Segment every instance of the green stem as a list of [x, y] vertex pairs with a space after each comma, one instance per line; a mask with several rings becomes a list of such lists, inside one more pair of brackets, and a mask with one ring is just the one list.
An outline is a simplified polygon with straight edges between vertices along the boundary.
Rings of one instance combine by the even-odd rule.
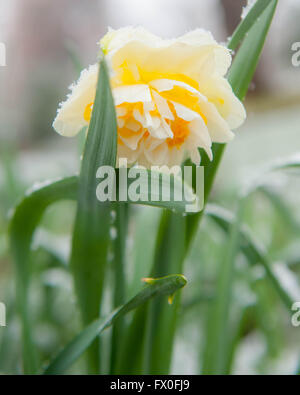
[[[110, 228], [110, 213], [111, 207], [109, 202], [98, 202], [96, 194], [98, 183], [96, 176], [98, 168], [102, 166], [115, 166], [116, 160], [117, 129], [115, 109], [109, 81], [109, 71], [103, 58], [99, 65], [99, 74], [95, 100], [85, 146], [78, 186], [78, 199], [77, 210], [73, 234], [71, 258], [70, 266], [73, 273], [75, 288], [84, 325], [86, 326], [99, 317], [105, 276], [107, 265], [107, 257], [110, 244], [109, 232]], [[96, 374], [100, 372], [99, 339], [97, 339], [88, 350], [88, 361], [89, 373]]]
[[203, 369], [203, 374], [226, 374], [227, 368], [229, 357], [229, 348], [228, 339], [230, 338], [229, 323], [229, 315], [232, 293], [232, 287], [235, 275], [235, 262], [238, 249], [240, 233], [240, 226], [243, 216], [245, 201], [241, 199], [237, 210], [237, 214], [233, 223], [232, 223], [229, 235], [229, 240], [227, 244], [224, 261], [220, 261], [219, 267], [217, 291], [215, 300], [208, 322], [206, 347], [205, 351]]
[[[172, 357], [173, 343], [176, 327], [179, 304], [180, 304], [180, 296], [177, 296], [173, 301], [172, 305], [168, 305], [162, 297], [150, 303], [147, 325], [145, 357], [144, 360], [144, 370], [145, 374], [168, 374]], [[154, 264], [151, 274], [152, 277], [164, 276], [173, 273], [181, 273], [183, 266], [185, 250], [185, 218], [181, 215], [170, 212], [164, 212], [161, 223], [156, 244], [156, 250]]]
[[[128, 226], [128, 211], [129, 207], [127, 203], [119, 203], [115, 205], [115, 212], [116, 216], [115, 221], [115, 225], [116, 235], [111, 235], [114, 237], [113, 246], [114, 259], [113, 260], [114, 286], [114, 290], [113, 307], [116, 308], [125, 302], [126, 294], [125, 272], [126, 260], [126, 242]], [[117, 369], [122, 340], [122, 335], [124, 332], [124, 321], [121, 317], [113, 326], [112, 330], [111, 349], [110, 374], [116, 374], [116, 369]]]

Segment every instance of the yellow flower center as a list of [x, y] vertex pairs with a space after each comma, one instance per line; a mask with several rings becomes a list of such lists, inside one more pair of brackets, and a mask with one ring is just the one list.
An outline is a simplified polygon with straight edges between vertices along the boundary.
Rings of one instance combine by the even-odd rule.
[[174, 116], [174, 120], [166, 120], [169, 125], [173, 133], [173, 138], [170, 138], [166, 139], [167, 144], [170, 149], [175, 147], [179, 149], [186, 139], [190, 133], [190, 130], [188, 126], [189, 122], [186, 121], [178, 117], [177, 116], [175, 111], [174, 106], [171, 102], [169, 105], [172, 112]]
[[[191, 92], [183, 87], [175, 85], [172, 89], [160, 92], [158, 92], [167, 102], [170, 109], [174, 117], [173, 121], [166, 119], [166, 121], [172, 130], [174, 137], [165, 139], [169, 149], [180, 148], [190, 133], [188, 122], [178, 117], [174, 108], [173, 102], [178, 103], [197, 113], [202, 117], [203, 121], [207, 124], [207, 119], [201, 110], [199, 102], [199, 98], [196, 93]], [[120, 68], [112, 79], [111, 83], [113, 88], [121, 85], [131, 85], [139, 83], [144, 84], [150, 84], [151, 81], [162, 79], [174, 80], [182, 82], [199, 91], [199, 84], [191, 78], [179, 73], [164, 73], [142, 70], [135, 65], [124, 61]], [[123, 139], [134, 137], [137, 133], [142, 134], [143, 140], [150, 136], [149, 131], [141, 126], [136, 131], [126, 127], [126, 123], [132, 119], [136, 122], [133, 116], [133, 111], [138, 110], [142, 115], [144, 111], [143, 103], [139, 102], [133, 103], [129, 103], [125, 102], [118, 106], [119, 109], [123, 109], [125, 115], [119, 115], [119, 119], [124, 121], [122, 127], [118, 126], [118, 143], [124, 145]], [[93, 104], [93, 102], [88, 104], [84, 110], [84, 119], [90, 122]], [[155, 110], [150, 111], [151, 116], [161, 116], [158, 110], [155, 106]], [[150, 86], [151, 91], [156, 90]]]
[[86, 107], [85, 107], [83, 116], [84, 116], [85, 121], [89, 122], [91, 118], [92, 109], [94, 102], [89, 103]]
[[183, 120], [184, 119], [177, 118], [173, 121], [169, 121], [171, 129], [175, 137], [171, 138], [167, 138], [166, 141], [168, 145], [169, 149], [170, 148], [176, 147], [178, 149], [179, 149], [183, 143], [184, 143], [190, 132], [188, 125], [188, 122]]

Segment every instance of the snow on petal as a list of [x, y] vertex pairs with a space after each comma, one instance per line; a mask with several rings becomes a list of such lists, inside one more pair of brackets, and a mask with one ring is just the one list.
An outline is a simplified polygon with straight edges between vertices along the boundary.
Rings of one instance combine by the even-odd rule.
[[[126, 158], [130, 165], [136, 163], [148, 166], [155, 165], [180, 165], [187, 157], [198, 165], [200, 160], [199, 148], [204, 149], [212, 160], [212, 143], [226, 143], [234, 137], [232, 130], [238, 127], [244, 122], [246, 115], [244, 107], [235, 95], [225, 75], [231, 63], [231, 53], [226, 47], [217, 43], [210, 32], [200, 29], [188, 32], [180, 37], [165, 40], [140, 27], [127, 27], [117, 30], [110, 29], [100, 42], [109, 67], [111, 87], [115, 103], [118, 129], [118, 158]], [[97, 64], [83, 71], [77, 83], [71, 86], [71, 91], [65, 102], [61, 104], [53, 124], [56, 131], [65, 136], [73, 136], [89, 123], [92, 114], [99, 68]]]

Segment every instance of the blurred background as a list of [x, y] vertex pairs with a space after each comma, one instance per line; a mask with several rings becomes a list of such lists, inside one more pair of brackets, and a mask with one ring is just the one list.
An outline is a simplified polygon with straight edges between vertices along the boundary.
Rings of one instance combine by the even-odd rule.
[[[19, 323], [16, 314], [14, 300], [14, 269], [10, 257], [7, 234], [9, 211], [32, 183], [73, 174], [79, 170], [79, 140], [60, 137], [51, 127], [59, 102], [64, 100], [70, 84], [79, 77], [80, 64], [83, 68], [96, 61], [97, 43], [109, 26], [116, 28], [128, 25], [142, 25], [154, 33], [166, 38], [177, 36], [198, 27], [210, 30], [218, 41], [226, 43], [238, 23], [246, 1], [229, 0], [96, 0], [1, 0], [0, 5], [0, 41], [6, 44], [6, 66], [0, 68], [0, 301], [6, 302], [8, 327], [0, 329], [0, 373], [19, 373], [20, 369]], [[248, 115], [247, 123], [236, 132], [236, 139], [227, 147], [212, 195], [212, 200], [230, 209], [234, 207], [236, 196], [248, 180], [257, 178], [269, 163], [300, 153], [300, 68], [292, 65], [292, 44], [300, 41], [300, 0], [280, 1], [260, 62], [245, 103]], [[32, 294], [32, 312], [35, 322], [37, 345], [46, 359], [76, 331], [78, 319], [71, 288], [72, 284], [65, 267], [68, 255], [70, 231], [72, 226], [74, 207], [71, 203], [59, 203], [49, 209], [36, 236], [33, 258], [36, 268]], [[300, 354], [300, 328], [293, 328], [278, 298], [261, 273], [250, 269], [241, 257], [234, 291], [237, 296], [232, 310], [233, 320], [238, 322], [245, 307], [254, 306], [254, 312], [241, 336], [232, 366], [232, 373], [295, 373]], [[267, 182], [273, 201], [264, 194], [255, 194], [247, 208], [247, 222], [253, 232], [265, 245], [282, 278], [297, 295], [299, 301], [300, 244], [299, 175], [295, 172], [277, 175]], [[206, 219], [198, 233], [196, 242], [187, 261], [186, 270], [191, 285], [184, 292], [184, 306], [173, 365], [173, 373], [190, 374], [199, 373], [205, 345], [204, 329], [206, 313], [213, 294], [218, 260], [227, 241], [221, 231]], [[147, 253], [147, 259], [150, 263], [154, 240], [143, 247], [143, 228], [154, 229], [159, 216], [159, 209], [135, 209], [131, 230], [128, 257], [131, 266]], [[199, 291], [203, 297], [194, 303]], [[140, 277], [148, 274], [140, 272]]]

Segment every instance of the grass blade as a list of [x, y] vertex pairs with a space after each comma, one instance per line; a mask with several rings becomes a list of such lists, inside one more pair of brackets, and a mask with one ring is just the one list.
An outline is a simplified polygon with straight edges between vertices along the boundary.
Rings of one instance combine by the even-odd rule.
[[242, 19], [240, 23], [234, 32], [232, 36], [228, 45], [228, 48], [235, 50], [250, 29], [260, 16], [262, 13], [271, 2], [273, 0], [257, 0], [248, 13], [246, 18]]
[[[110, 227], [110, 202], [101, 203], [97, 200], [96, 193], [97, 183], [96, 174], [99, 166], [110, 166], [115, 167], [116, 161], [117, 139], [117, 127], [114, 103], [110, 86], [108, 69], [103, 57], [99, 65], [99, 73], [96, 92], [96, 96], [84, 151], [78, 185], [78, 202], [72, 242], [72, 249], [70, 261], [71, 269], [73, 273], [78, 301], [84, 325], [88, 325], [100, 315], [101, 300], [107, 261], [107, 257], [110, 241], [109, 231]], [[90, 349], [88, 356], [90, 372], [99, 373], [100, 364], [99, 359], [98, 345], [96, 342]]]
[[[230, 69], [228, 77], [234, 91], [241, 100], [244, 99], [256, 68], [268, 31], [274, 15], [278, 0], [271, 0], [263, 12], [255, 15], [254, 23], [248, 31], [248, 33], [243, 42], [238, 52]], [[251, 19], [253, 24], [251, 10], [244, 20], [244, 24]], [[233, 44], [230, 41], [229, 46]]]
[[[114, 226], [115, 226], [116, 234], [113, 243], [113, 252], [114, 256], [113, 261], [114, 290], [113, 303], [114, 308], [116, 308], [125, 302], [127, 285], [125, 281], [126, 275], [125, 271], [126, 259], [126, 244], [128, 229], [128, 212], [129, 206], [125, 203], [119, 203], [115, 205], [115, 212], [116, 216]], [[111, 343], [110, 366], [110, 374], [114, 374], [117, 366], [119, 353], [122, 341], [122, 336], [124, 332], [124, 323], [122, 318], [120, 318], [113, 326]]]
[[[251, 29], [248, 28], [248, 35], [244, 30], [244, 37], [239, 33], [239, 41], [243, 40], [238, 52], [234, 59], [228, 75], [228, 79], [236, 96], [241, 100], [243, 100], [253, 77], [271, 22], [277, 5], [278, 0], [271, 0], [268, 5], [261, 14], [257, 14], [255, 19], [252, 19], [251, 10], [243, 21], [249, 27], [248, 21], [251, 20]], [[225, 144], [213, 144], [212, 150], [213, 152], [213, 159], [212, 163], [203, 151], [201, 165], [205, 167], [204, 186], [204, 202], [206, 203], [218, 168], [224, 152]], [[200, 213], [187, 217], [187, 248], [189, 248], [194, 236], [200, 220], [202, 216], [202, 211]], [[230, 41], [227, 47], [232, 48], [235, 46]], [[234, 38], [235, 34], [233, 34], [232, 39]]]
[[[244, 39], [242, 44], [234, 60], [229, 73], [228, 78], [234, 92], [239, 99], [243, 99], [247, 91], [252, 78], [265, 41], [268, 30], [270, 26], [277, 3], [277, 0], [271, 0], [268, 6], [261, 13], [257, 13], [257, 18], [253, 19], [253, 14], [249, 13], [244, 21], [244, 27], [239, 34], [239, 41]], [[205, 167], [204, 186], [204, 202], [206, 203], [219, 165], [224, 151], [225, 145], [221, 144], [213, 144], [213, 161], [211, 162], [205, 153], [202, 153], [202, 160], [201, 165]], [[160, 352], [160, 358], [162, 355], [166, 364], [161, 363], [158, 370], [149, 370], [155, 374], [159, 371], [165, 374], [169, 371], [169, 364], [174, 332], [174, 318], [176, 311], [174, 308], [173, 317], [169, 317], [169, 328], [166, 322], [164, 330], [169, 333], [167, 347], [163, 346], [159, 349], [154, 348], [152, 343], [148, 344], [148, 350], [157, 350], [154, 352]], [[185, 254], [187, 252], [194, 236], [203, 212], [201, 212], [186, 218]], [[152, 326], [152, 334], [150, 340], [156, 342], [152, 339], [158, 339], [159, 344], [159, 329]], [[159, 315], [153, 309], [153, 313], [158, 323], [164, 320], [163, 312]], [[167, 267], [172, 265], [171, 261], [167, 262], [163, 262]], [[185, 253], [179, 266], [182, 268]], [[150, 356], [150, 366], [155, 359]], [[149, 321], [154, 323], [154, 318]], [[181, 244], [179, 248], [181, 255]], [[165, 229], [170, 229], [167, 225]], [[169, 221], [173, 220], [170, 216]], [[176, 228], [173, 228], [174, 233]]]
[[[176, 326], [176, 321], [179, 304], [179, 295], [177, 295], [171, 306], [168, 306], [159, 298], [152, 303], [141, 307], [135, 313], [126, 335], [122, 349], [121, 358], [121, 362], [118, 368], [118, 374], [165, 374], [168, 372], [171, 360], [173, 340]], [[160, 223], [156, 244], [154, 263], [150, 276], [157, 277], [170, 274], [171, 270], [179, 272], [182, 266], [185, 249], [184, 231], [185, 225], [185, 218], [181, 215], [166, 211], [164, 210]], [[129, 352], [134, 344], [135, 350], [134, 356]]]
[[186, 284], [186, 279], [181, 275], [171, 275], [166, 277], [157, 279], [148, 279], [148, 285], [126, 304], [116, 309], [107, 319], [98, 319], [86, 328], [70, 343], [63, 350], [45, 370], [43, 374], [60, 374], [66, 371], [79, 357], [89, 346], [93, 342], [96, 337], [113, 324], [121, 317], [145, 303], [152, 298], [165, 295], [172, 295]]
[[[144, 373], [147, 374], [168, 374], [171, 362], [173, 347], [173, 343], [176, 327], [178, 310], [180, 303], [180, 295], [177, 295], [171, 306], [165, 305], [160, 298], [153, 301], [149, 307], [149, 313], [147, 325], [147, 339], [146, 343]], [[151, 276], [155, 277], [169, 274], [173, 272], [178, 272], [182, 271], [185, 252], [185, 217], [181, 215], [170, 212], [165, 212], [162, 218], [160, 228], [156, 242], [154, 265], [152, 269]]]
[[[30, 322], [28, 307], [28, 294], [30, 282], [30, 276], [31, 270], [29, 256], [34, 232], [47, 208], [52, 204], [61, 200], [76, 200], [78, 193], [78, 176], [74, 176], [63, 179], [57, 181], [53, 180], [37, 185], [25, 194], [25, 196], [15, 209], [10, 222], [10, 241], [13, 257], [16, 265], [17, 279], [17, 293], [18, 309], [20, 313], [22, 323], [23, 355], [24, 372], [29, 374], [35, 372], [37, 367], [37, 361]], [[162, 206], [166, 207], [165, 203], [167, 203], [169, 208], [184, 210], [185, 201], [180, 207], [177, 202], [173, 206], [171, 202], [161, 202]], [[152, 205], [152, 202], [145, 200], [144, 204]], [[155, 205], [159, 206], [160, 202], [154, 202]]]
[[11, 248], [16, 268], [17, 286], [16, 286], [18, 310], [21, 317], [23, 350], [23, 358], [24, 372], [28, 374], [36, 373], [37, 361], [34, 343], [32, 339], [32, 333], [28, 308], [28, 291], [31, 271], [29, 255], [30, 255], [30, 248], [34, 232], [43, 214], [49, 205], [61, 199], [75, 199], [77, 190], [77, 177], [72, 177], [43, 185], [39, 188], [35, 188], [28, 192], [23, 200], [16, 207], [11, 219], [10, 226], [10, 240]]
[[220, 262], [218, 275], [218, 279], [216, 292], [216, 296], [209, 314], [207, 332], [207, 338], [204, 355], [203, 370], [203, 374], [226, 374], [229, 357], [229, 345], [228, 341], [230, 338], [229, 315], [232, 293], [232, 287], [235, 275], [235, 263], [237, 254], [239, 247], [240, 232], [239, 230], [241, 221], [243, 216], [244, 200], [241, 200], [237, 210], [237, 214], [231, 223], [228, 229], [228, 242], [224, 257], [224, 261]]

